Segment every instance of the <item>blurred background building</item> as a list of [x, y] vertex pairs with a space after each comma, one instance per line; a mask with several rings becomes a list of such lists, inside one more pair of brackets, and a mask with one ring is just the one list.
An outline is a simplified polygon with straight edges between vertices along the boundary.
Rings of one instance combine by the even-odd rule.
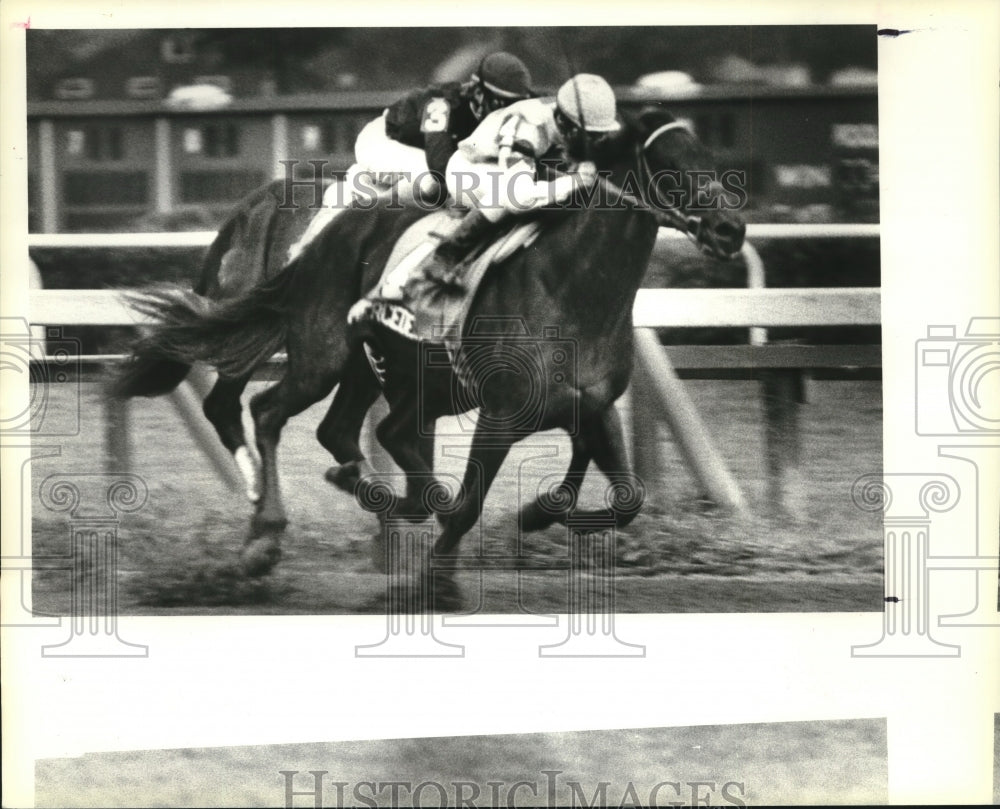
[[353, 143], [359, 129], [404, 91], [430, 82], [467, 79], [485, 53], [502, 48], [520, 55], [530, 67], [540, 91], [552, 90], [575, 71], [596, 72], [613, 82], [623, 107], [662, 101], [718, 153], [720, 167], [746, 170], [750, 207], [747, 218], [759, 221], [878, 221], [878, 145], [875, 30], [867, 26], [720, 27], [255, 29], [78, 31], [30, 30], [27, 36], [30, 229], [37, 232], [125, 230], [168, 219], [212, 229], [241, 195], [286, 171], [282, 160], [328, 160], [327, 174], [342, 173], [353, 161]]

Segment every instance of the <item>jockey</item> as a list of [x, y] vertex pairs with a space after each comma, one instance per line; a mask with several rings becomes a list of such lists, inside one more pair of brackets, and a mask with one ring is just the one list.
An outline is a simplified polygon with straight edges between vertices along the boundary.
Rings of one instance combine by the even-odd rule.
[[410, 194], [432, 196], [439, 188], [434, 175], [443, 179], [450, 158], [457, 148], [458, 142], [472, 134], [481, 120], [494, 111], [532, 96], [530, 72], [521, 60], [507, 52], [495, 52], [483, 58], [476, 73], [465, 83], [447, 83], [413, 91], [385, 110], [382, 116], [367, 124], [357, 138], [355, 146], [356, 163], [347, 174], [348, 187], [355, 195], [360, 189], [355, 179], [360, 172], [370, 172], [377, 186], [386, 186], [377, 179], [384, 176], [402, 197]]
[[[452, 269], [480, 240], [493, 225], [504, 217], [565, 200], [579, 183], [592, 184], [596, 178], [596, 168], [589, 158], [599, 143], [620, 129], [613, 90], [603, 78], [592, 74], [578, 74], [560, 88], [554, 102], [535, 99], [521, 101], [487, 116], [471, 136], [462, 141], [449, 161], [446, 178], [450, 192], [458, 205], [471, 208], [453, 233], [439, 244], [425, 272], [427, 276], [451, 283], [458, 283], [458, 277]], [[559, 176], [552, 180], [540, 179], [539, 159], [556, 155], [576, 167], [573, 174]]]
[[530, 72], [521, 60], [507, 52], [495, 52], [483, 58], [476, 73], [465, 83], [452, 82], [413, 91], [396, 102], [363, 128], [355, 142], [355, 162], [346, 173], [345, 184], [350, 196], [345, 196], [343, 186], [333, 182], [324, 195], [323, 206], [316, 214], [300, 239], [289, 248], [288, 261], [292, 260], [351, 200], [392, 188], [396, 199], [406, 202], [416, 197], [432, 198], [439, 190], [438, 178], [444, 178], [448, 163], [460, 140], [469, 136], [487, 115], [517, 101], [533, 97]]

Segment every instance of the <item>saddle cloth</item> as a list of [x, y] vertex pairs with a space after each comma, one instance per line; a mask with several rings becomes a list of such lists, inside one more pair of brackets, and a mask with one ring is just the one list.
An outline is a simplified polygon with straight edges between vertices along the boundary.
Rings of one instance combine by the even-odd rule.
[[397, 241], [383, 271], [380, 280], [368, 295], [352, 307], [348, 317], [348, 324], [367, 319], [376, 321], [413, 340], [431, 340], [451, 347], [456, 346], [475, 293], [489, 268], [533, 243], [540, 230], [540, 223], [536, 220], [518, 224], [480, 252], [473, 250], [462, 278], [463, 289], [445, 286], [424, 276], [424, 266], [442, 238], [446, 238], [458, 225], [461, 219], [450, 211], [438, 211], [424, 217], [409, 227]]

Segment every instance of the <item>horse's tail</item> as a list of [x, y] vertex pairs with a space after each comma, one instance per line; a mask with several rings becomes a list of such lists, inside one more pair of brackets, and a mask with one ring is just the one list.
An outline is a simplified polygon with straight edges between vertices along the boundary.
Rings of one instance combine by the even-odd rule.
[[148, 354], [141, 355], [133, 352], [132, 358], [119, 369], [111, 383], [111, 395], [121, 398], [129, 398], [137, 396], [154, 397], [164, 395], [174, 390], [187, 376], [191, 368], [191, 363], [159, 357]]
[[[267, 268], [267, 239], [278, 204], [268, 184], [255, 192], [230, 215], [219, 230], [202, 260], [200, 276], [194, 290], [199, 296], [215, 297], [249, 287], [263, 279]], [[140, 339], [133, 347], [131, 359], [117, 373], [111, 385], [112, 395], [124, 398], [139, 396], [152, 397], [164, 395], [172, 391], [185, 379], [193, 363], [182, 356], [169, 356], [169, 349], [161, 350], [157, 341], [163, 332], [158, 331], [155, 335]], [[152, 298], [167, 291], [162, 289], [148, 294]], [[177, 289], [166, 294], [178, 300]], [[201, 311], [202, 304], [194, 304], [192, 311]]]
[[222, 377], [235, 378], [245, 376], [271, 356], [284, 344], [287, 330], [285, 300], [295, 274], [293, 264], [273, 278], [256, 287], [240, 298], [212, 301], [176, 285], [156, 287], [128, 295], [132, 307], [159, 322], [151, 332], [137, 341], [133, 347], [133, 355], [112, 391], [121, 396], [156, 395], [156, 385], [150, 383], [151, 369], [158, 368], [157, 363], [189, 364], [198, 361], [215, 366]]

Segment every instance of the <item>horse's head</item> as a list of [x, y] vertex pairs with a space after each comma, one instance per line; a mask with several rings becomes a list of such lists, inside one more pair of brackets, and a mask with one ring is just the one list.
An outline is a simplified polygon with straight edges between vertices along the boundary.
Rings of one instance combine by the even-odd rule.
[[742, 248], [746, 227], [738, 211], [745, 199], [744, 191], [735, 174], [722, 177], [717, 173], [713, 156], [688, 128], [668, 113], [656, 107], [648, 107], [626, 118], [629, 140], [636, 151], [640, 187], [645, 201], [668, 220], [671, 225], [687, 233], [701, 249], [716, 258], [727, 259], [734, 257]]

